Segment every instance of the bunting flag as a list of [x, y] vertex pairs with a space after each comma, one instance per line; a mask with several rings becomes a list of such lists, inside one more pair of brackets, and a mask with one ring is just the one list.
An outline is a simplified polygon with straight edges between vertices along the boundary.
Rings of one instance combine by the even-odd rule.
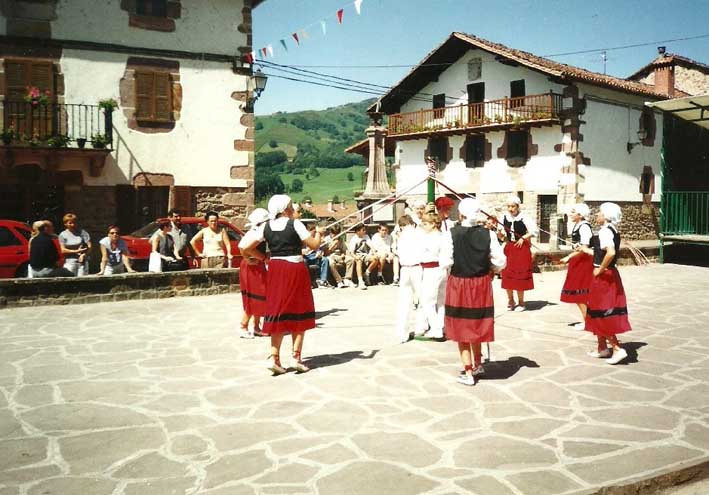
[[252, 64], [253, 64], [254, 60], [252, 53], [248, 53], [244, 55], [244, 57], [247, 63]]
[[326, 21], [325, 20], [321, 20], [320, 22], [323, 33], [323, 35], [327, 35]]
[[251, 59], [255, 61], [257, 57], [257, 52], [255, 51], [253, 51], [249, 54], [251, 55]]
[[296, 42], [297, 45], [301, 44], [300, 43], [299, 37], [297, 31], [296, 33], [292, 33], [292, 36]]
[[306, 40], [310, 38], [310, 37], [306, 30], [304, 29], [303, 28], [300, 32], [301, 39]]
[[263, 56], [264, 59], [267, 58], [267, 48], [263, 47], [265, 48], [261, 48], [261, 52]]
[[269, 53], [269, 54], [273, 59], [274, 55], [274, 50], [272, 45], [270, 44], [266, 46]]
[[344, 9], [339, 9], [336, 14], [337, 15], [338, 23], [341, 24], [342, 24], [343, 20]]
[[355, 8], [358, 15], [361, 15], [361, 5], [363, 0], [355, 0], [354, 3]]
[[286, 43], [285, 39], [280, 39], [280, 42], [286, 52], [288, 52], [287, 44]]

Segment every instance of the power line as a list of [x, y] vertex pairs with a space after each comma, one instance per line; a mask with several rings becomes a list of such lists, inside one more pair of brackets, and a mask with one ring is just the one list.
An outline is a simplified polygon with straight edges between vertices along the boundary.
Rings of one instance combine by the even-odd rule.
[[698, 39], [705, 38], [709, 38], [709, 33], [695, 36], [671, 39], [653, 41], [641, 43], [612, 47], [608, 47], [561, 53], [542, 55], [544, 57], [555, 57], [588, 53], [619, 50], [654, 45], [661, 43], [665, 43]]

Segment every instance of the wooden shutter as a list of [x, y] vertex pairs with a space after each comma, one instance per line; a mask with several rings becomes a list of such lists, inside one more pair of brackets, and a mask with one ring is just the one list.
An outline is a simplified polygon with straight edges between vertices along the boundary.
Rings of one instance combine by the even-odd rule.
[[154, 73], [143, 71], [135, 71], [135, 98], [136, 118], [138, 119], [151, 120], [154, 116]]
[[24, 62], [9, 61], [5, 61], [6, 99], [13, 101], [22, 101], [27, 92], [27, 88], [29, 85], [29, 68], [28, 63]]
[[170, 75], [165, 73], [155, 73], [155, 119], [158, 121], [170, 121], [172, 116], [172, 88]]
[[52, 62], [45, 62], [25, 60], [5, 60], [4, 66], [5, 70], [6, 101], [5, 108], [5, 118], [6, 126], [12, 125], [19, 132], [29, 136], [36, 134], [43, 136], [48, 136], [52, 134], [52, 116], [51, 107], [36, 107], [32, 109], [24, 100], [29, 87], [37, 87], [41, 92], [49, 91], [53, 101], [55, 94], [53, 68]]
[[194, 212], [192, 204], [192, 195], [190, 186], [172, 186], [172, 208], [179, 209], [183, 216], [192, 216]]

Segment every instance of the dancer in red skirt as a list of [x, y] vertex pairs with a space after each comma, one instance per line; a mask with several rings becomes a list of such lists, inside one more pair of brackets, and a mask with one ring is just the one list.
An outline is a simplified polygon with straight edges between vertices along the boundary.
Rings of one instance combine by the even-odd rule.
[[[503, 217], [500, 223], [504, 224], [504, 232], [499, 233], [505, 241], [504, 253], [507, 258], [506, 268], [501, 272], [502, 280], [502, 288], [506, 289], [508, 298], [508, 310], [513, 311], [525, 311], [524, 292], [534, 288], [533, 277], [533, 261], [530, 238], [536, 234], [536, 226], [531, 219], [520, 213], [520, 199], [516, 196], [509, 196], [507, 203], [507, 212]], [[514, 301], [513, 291], [517, 291], [518, 303]]]
[[301, 374], [310, 370], [301, 360], [301, 354], [305, 331], [315, 327], [315, 311], [309, 273], [301, 255], [303, 245], [315, 250], [320, 246], [322, 233], [318, 230], [312, 237], [302, 222], [293, 218], [294, 212], [291, 200], [287, 195], [275, 195], [269, 200], [268, 209], [271, 220], [265, 223], [244, 247], [244, 253], [263, 260], [263, 255], [256, 248], [260, 242], [266, 241], [270, 253], [266, 283], [266, 308], [263, 331], [271, 337], [271, 354], [267, 367], [275, 375], [283, 374], [287, 371], [280, 363], [280, 347], [285, 333], [291, 333], [293, 344], [293, 362], [295, 370]]
[[[266, 270], [264, 260], [266, 253], [266, 242], [261, 242], [255, 247], [263, 256], [259, 258], [243, 256], [240, 265], [240, 271], [239, 280], [244, 314], [241, 321], [241, 338], [251, 339], [256, 335], [262, 335], [260, 327], [261, 316], [265, 314], [266, 304]], [[251, 237], [258, 235], [258, 228], [269, 219], [269, 212], [262, 208], [257, 208], [249, 215], [247, 226], [251, 227], [250, 231], [245, 234], [239, 244], [241, 250], [249, 243]], [[253, 317], [254, 322], [252, 331], [248, 329], [249, 320]]]
[[477, 200], [472, 198], [465, 198], [458, 205], [460, 223], [444, 234], [450, 246], [445, 250], [453, 259], [447, 284], [445, 304], [445, 326], [447, 339], [457, 342], [461, 360], [464, 367], [464, 373], [458, 377], [458, 381], [465, 385], [474, 385], [476, 376], [484, 373], [481, 352], [481, 343], [494, 341], [494, 307], [491, 275], [505, 267], [506, 258], [494, 232], [478, 224], [479, 204]]
[[[590, 288], [586, 320], [586, 330], [591, 332], [597, 337], [598, 345], [597, 350], [588, 353], [590, 357], [605, 358], [608, 364], [617, 364], [627, 357], [627, 352], [621, 347], [616, 335], [631, 330], [628, 315], [626, 298], [621, 278], [616, 267], [616, 262], [620, 247], [621, 239], [616, 226], [621, 221], [621, 208], [615, 203], [603, 203], [597, 216], [597, 221], [601, 228], [593, 244], [594, 262], [593, 278]], [[612, 357], [611, 351], [608, 347], [608, 342], [612, 347]]]
[[561, 302], [576, 303], [582, 315], [582, 322], [573, 327], [582, 331], [585, 327], [585, 322], [589, 290], [593, 276], [593, 256], [583, 250], [589, 250], [593, 234], [591, 226], [586, 219], [589, 215], [589, 207], [583, 203], [578, 203], [571, 209], [571, 218], [575, 225], [571, 234], [573, 252], [561, 259], [561, 263], [568, 264], [567, 274], [560, 298]]

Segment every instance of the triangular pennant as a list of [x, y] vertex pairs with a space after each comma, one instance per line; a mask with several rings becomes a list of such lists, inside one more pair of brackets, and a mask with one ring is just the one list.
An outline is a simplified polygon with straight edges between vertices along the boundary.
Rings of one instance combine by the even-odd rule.
[[271, 57], [274, 57], [274, 50], [272, 45], [270, 43], [268, 46], [267, 44], [267, 49]]
[[296, 42], [297, 46], [298, 44], [299, 46], [300, 42], [299, 38], [298, 33], [292, 33], [292, 36]]
[[287, 44], [286, 43], [285, 39], [281, 39], [280, 42], [286, 52], [288, 52]]
[[254, 60], [254, 58], [251, 53], [248, 53], [244, 55], [244, 57], [247, 63], [252, 64], [253, 64]]
[[361, 5], [363, 0], [355, 0], [354, 3], [355, 8], [358, 15], [361, 15]]
[[337, 14], [338, 23], [341, 24], [342, 24], [343, 20], [344, 9], [339, 9], [336, 14]]
[[267, 48], [265, 47], [261, 49], [261, 53], [262, 53], [264, 59], [267, 58]]
[[306, 40], [310, 38], [310, 37], [306, 30], [304, 29], [303, 28], [300, 32], [301, 38], [304, 40]]
[[321, 20], [320, 22], [323, 33], [323, 35], [327, 35], [326, 21], [325, 20]]
[[252, 51], [250, 54], [252, 60], [256, 60], [257, 58], [257, 53], [256, 51]]

